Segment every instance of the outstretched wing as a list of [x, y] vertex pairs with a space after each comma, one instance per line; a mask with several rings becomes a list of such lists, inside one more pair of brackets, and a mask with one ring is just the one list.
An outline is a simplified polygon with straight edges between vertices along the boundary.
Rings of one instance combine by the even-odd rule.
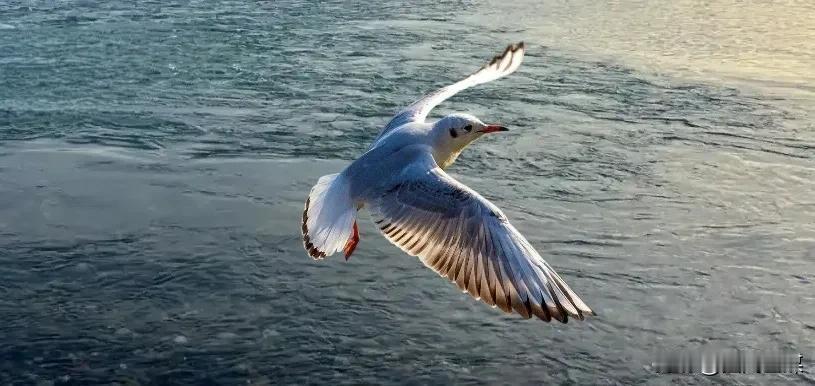
[[395, 115], [382, 131], [380, 137], [393, 129], [401, 126], [409, 122], [423, 121], [434, 107], [462, 90], [497, 79], [512, 73], [520, 66], [525, 50], [523, 41], [509, 46], [499, 55], [495, 56], [492, 60], [477, 71], [464, 79], [451, 85], [444, 87], [426, 95]]
[[555, 319], [565, 323], [570, 315], [582, 320], [586, 314], [593, 314], [592, 310], [577, 296], [554, 270], [510, 223], [498, 208], [476, 192], [454, 179], [439, 168], [428, 152], [417, 152], [405, 168], [369, 200], [370, 210], [377, 225], [388, 239], [410, 255], [418, 256], [425, 265], [457, 284], [459, 288], [490, 305], [499, 307], [506, 312], [516, 311], [527, 319], [534, 315], [545, 321]]

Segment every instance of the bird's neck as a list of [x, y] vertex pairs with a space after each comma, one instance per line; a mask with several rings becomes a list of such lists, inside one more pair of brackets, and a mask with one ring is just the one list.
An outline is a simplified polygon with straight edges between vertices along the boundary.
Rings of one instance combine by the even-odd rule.
[[433, 155], [434, 159], [441, 169], [445, 169], [454, 163], [461, 152], [463, 148], [451, 151], [447, 149], [442, 150], [438, 149], [434, 149]]
[[445, 169], [454, 163], [460, 154], [469, 143], [464, 143], [460, 141], [450, 141], [446, 131], [443, 135], [439, 135], [434, 138], [431, 138], [431, 145], [433, 149], [432, 155], [437, 164], [443, 169]]

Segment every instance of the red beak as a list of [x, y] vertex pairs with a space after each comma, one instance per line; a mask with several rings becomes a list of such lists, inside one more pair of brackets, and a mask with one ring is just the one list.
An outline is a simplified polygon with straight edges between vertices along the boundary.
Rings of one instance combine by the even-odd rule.
[[498, 125], [488, 125], [479, 131], [483, 133], [489, 133], [498, 132], [509, 131], [506, 127]]

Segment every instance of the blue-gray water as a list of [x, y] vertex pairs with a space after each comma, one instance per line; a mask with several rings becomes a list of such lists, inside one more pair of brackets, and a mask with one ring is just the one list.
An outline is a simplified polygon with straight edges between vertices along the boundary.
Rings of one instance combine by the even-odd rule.
[[[403, 3], [387, 0], [361, 5], [343, 2], [76, 1], [0, 1], [0, 384], [326, 384], [544, 384], [793, 384], [814, 381], [802, 375], [658, 376], [649, 365], [655, 350], [708, 347], [811, 351], [815, 341], [815, 75], [815, 9], [810, 3], [791, 1], [762, 5], [749, 2], [613, 2], [607, 8], [587, 1], [502, 4], [483, 1]], [[320, 175], [336, 172], [362, 152], [394, 111], [427, 91], [461, 78], [511, 41], [529, 44], [524, 66], [511, 77], [461, 93], [434, 112], [466, 111], [513, 128], [511, 132], [479, 141], [464, 153], [450, 173], [494, 201], [599, 316], [586, 321], [555, 325], [509, 316], [479, 303], [385, 241], [363, 216], [361, 245], [348, 263], [340, 257], [314, 263], [301, 248], [299, 218], [306, 192]]]

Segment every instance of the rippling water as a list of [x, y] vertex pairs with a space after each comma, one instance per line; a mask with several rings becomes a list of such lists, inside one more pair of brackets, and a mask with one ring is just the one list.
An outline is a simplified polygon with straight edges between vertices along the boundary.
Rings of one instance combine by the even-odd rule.
[[[809, 2], [612, 2], [527, 2], [510, 6], [486, 1], [428, 1], [408, 6], [388, 0], [363, 5], [285, 1], [255, 3], [194, 1], [29, 1], [0, 3], [0, 348], [0, 384], [101, 383], [147, 384], [430, 383], [768, 384], [814, 382], [806, 376], [657, 376], [649, 364], [656, 349], [715, 347], [811, 350], [815, 329], [815, 125], [815, 7]], [[494, 201], [599, 315], [585, 322], [550, 324], [508, 316], [477, 302], [386, 242], [366, 220], [361, 223], [362, 241], [353, 258], [313, 262], [302, 249], [298, 222], [305, 194], [320, 175], [336, 172], [363, 151], [392, 113], [426, 91], [459, 79], [508, 43], [525, 39], [529, 48], [525, 63], [514, 76], [460, 94], [435, 112], [465, 111], [513, 127], [512, 132], [480, 141], [464, 153], [450, 173]]]

